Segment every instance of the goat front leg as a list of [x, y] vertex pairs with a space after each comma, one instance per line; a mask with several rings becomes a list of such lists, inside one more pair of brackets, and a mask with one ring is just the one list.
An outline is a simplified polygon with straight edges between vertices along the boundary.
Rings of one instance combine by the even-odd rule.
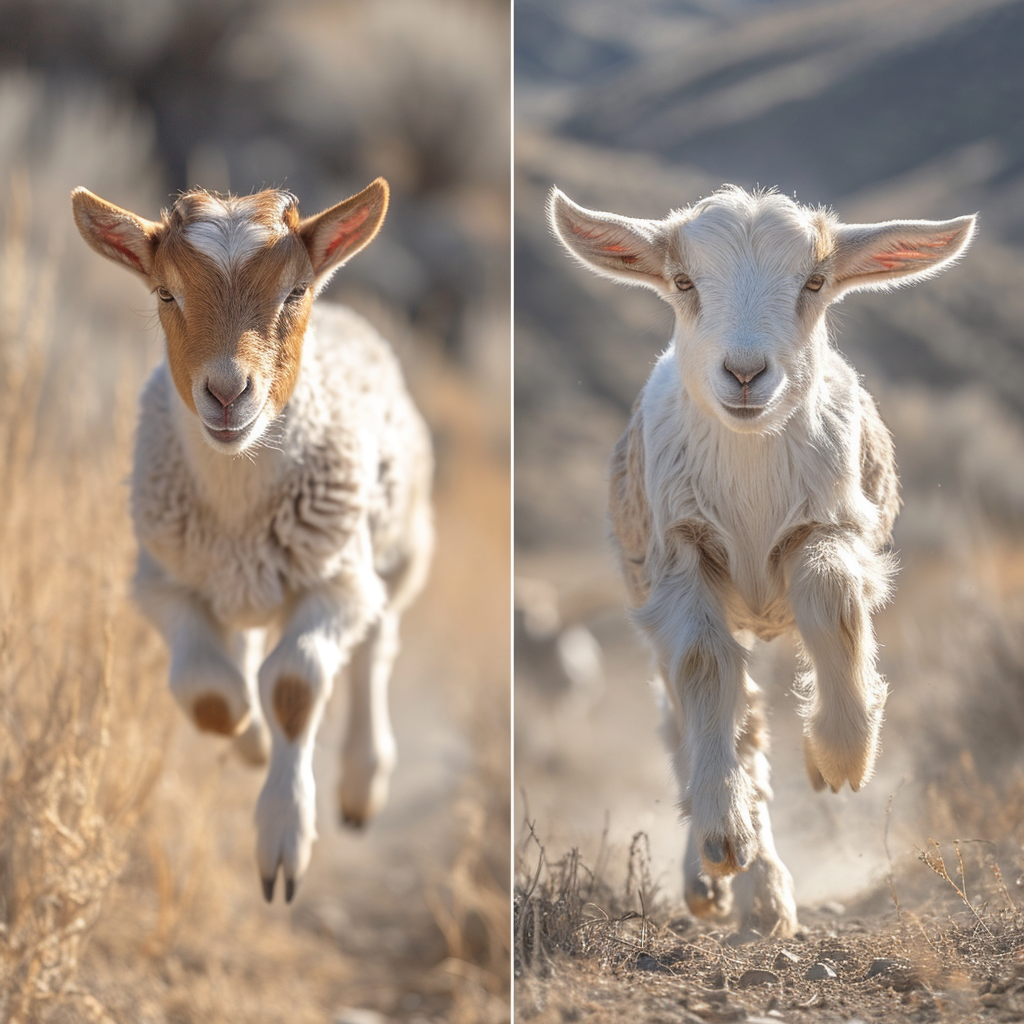
[[[732, 907], [731, 876], [713, 876], [705, 870], [697, 840], [697, 832], [691, 822], [683, 857], [683, 891], [686, 904], [694, 916], [700, 918], [725, 918], [730, 914]], [[677, 703], [670, 698], [665, 683], [666, 670], [660, 669], [651, 684], [657, 696], [661, 712], [660, 731], [671, 761], [679, 789], [681, 804], [685, 805], [689, 774], [689, 760], [684, 740], [684, 731]]]
[[365, 627], [365, 619], [353, 614], [347, 603], [328, 587], [305, 593], [292, 609], [281, 638], [259, 670], [259, 694], [272, 736], [269, 770], [256, 807], [257, 861], [266, 900], [271, 901], [279, 868], [284, 876], [286, 901], [291, 902], [297, 884], [308, 867], [316, 835], [313, 757], [316, 734], [336, 676]]
[[878, 753], [880, 728], [888, 688], [876, 668], [876, 645], [870, 615], [874, 605], [887, 590], [888, 564], [868, 549], [858, 536], [822, 528], [811, 535], [793, 556], [789, 568], [789, 598], [809, 669], [803, 680], [802, 709], [805, 735], [804, 750], [810, 779], [817, 790], [827, 784], [837, 792], [847, 780], [855, 792], [870, 776]]
[[339, 790], [339, 808], [342, 822], [359, 828], [383, 807], [387, 801], [390, 778], [396, 762], [396, 746], [388, 712], [388, 685], [393, 664], [398, 651], [398, 615], [389, 609], [370, 629], [366, 638], [353, 653], [350, 669], [349, 688], [350, 695], [345, 737], [342, 749], [342, 775]]
[[253, 687], [248, 683], [240, 659], [239, 638], [215, 619], [203, 601], [191, 591], [172, 580], [143, 549], [140, 553], [135, 582], [135, 595], [144, 612], [162, 633], [170, 651], [169, 685], [174, 698], [188, 716], [201, 731], [238, 737], [262, 727]]
[[728, 876], [748, 868], [759, 850], [756, 818], [752, 812], [756, 796], [753, 783], [737, 755], [737, 740], [746, 715], [745, 651], [728, 631], [721, 600], [705, 576], [696, 547], [685, 545], [676, 555], [672, 567], [653, 585], [647, 604], [636, 613], [636, 620], [652, 641], [666, 677], [666, 693], [678, 717], [680, 746], [671, 757], [683, 799], [683, 809], [690, 815], [691, 842], [709, 876]]

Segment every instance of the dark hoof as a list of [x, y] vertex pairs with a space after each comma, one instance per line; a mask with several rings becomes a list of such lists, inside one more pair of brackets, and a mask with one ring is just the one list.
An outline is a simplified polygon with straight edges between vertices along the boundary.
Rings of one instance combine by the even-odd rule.
[[360, 830], [364, 827], [366, 823], [365, 819], [361, 816], [354, 815], [342, 810], [340, 813], [340, 820], [343, 826], [356, 830]]
[[717, 837], [709, 837], [704, 840], [702, 852], [704, 858], [708, 863], [717, 865], [722, 864], [726, 861], [727, 857], [725, 840]]
[[290, 904], [292, 902], [296, 888], [296, 883], [294, 879], [286, 878], [285, 883], [285, 897], [286, 903]]
[[268, 879], [262, 879], [262, 886], [265, 899], [268, 903], [272, 902], [273, 898], [276, 879], [276, 875]]
[[710, 836], [706, 838], [702, 845], [702, 856], [706, 867], [713, 875], [731, 875], [747, 870], [754, 860], [757, 848], [754, 843], [747, 843], [738, 848], [731, 838]]

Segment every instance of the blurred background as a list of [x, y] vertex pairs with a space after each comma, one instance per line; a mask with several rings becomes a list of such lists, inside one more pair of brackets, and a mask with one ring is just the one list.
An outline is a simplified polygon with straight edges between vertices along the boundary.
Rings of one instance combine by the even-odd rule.
[[[510, 371], [509, 5], [501, 0], [393, 0], [379, 4], [330, 0], [0, 0], [0, 614], [0, 1021], [188, 1021], [483, 1022], [508, 1020]], [[338, 829], [333, 814], [344, 687], [339, 686], [317, 747], [320, 841], [293, 907], [263, 904], [254, 863], [252, 813], [262, 778], [185, 724], [166, 691], [167, 657], [162, 642], [134, 610], [128, 592], [134, 557], [126, 490], [138, 389], [162, 353], [152, 300], [132, 278], [87, 249], [72, 224], [69, 191], [78, 184], [151, 220], [189, 186], [246, 193], [270, 185], [291, 189], [308, 215], [350, 196], [380, 174], [392, 184], [389, 218], [374, 244], [335, 277], [323, 301], [344, 301], [372, 320], [395, 346], [435, 439], [438, 546], [429, 586], [406, 618], [391, 699], [400, 756], [390, 805], [363, 835]]]
[[792, 687], [795, 656], [788, 640], [756, 648], [751, 675], [769, 692], [772, 714], [776, 838], [803, 907], [854, 899], [932, 837], [996, 842], [1004, 872], [1022, 873], [1020, 822], [1006, 816], [1010, 791], [1020, 791], [1024, 746], [1024, 123], [1019, 112], [1024, 90], [1024, 4], [1016, 0], [838, 0], [831, 2], [520, 0], [515, 21], [515, 235], [516, 825], [531, 822], [553, 860], [575, 845], [591, 865], [617, 850], [622, 869], [632, 834], [648, 831], [656, 877], [671, 900], [680, 901], [683, 831], [647, 685], [648, 657], [622, 613], [625, 598], [605, 534], [607, 457], [671, 328], [670, 310], [650, 293], [602, 280], [571, 263], [544, 224], [544, 202], [553, 183], [586, 207], [657, 219], [727, 183], [776, 187], [803, 203], [831, 205], [848, 222], [909, 218], [943, 219], [980, 211], [980, 232], [962, 264], [930, 282], [893, 294], [856, 294], [834, 310], [832, 338], [864, 378], [895, 438], [905, 504], [894, 535], [902, 566], [894, 602], [875, 620], [891, 690], [878, 775], [861, 794], [814, 795], [805, 778]]

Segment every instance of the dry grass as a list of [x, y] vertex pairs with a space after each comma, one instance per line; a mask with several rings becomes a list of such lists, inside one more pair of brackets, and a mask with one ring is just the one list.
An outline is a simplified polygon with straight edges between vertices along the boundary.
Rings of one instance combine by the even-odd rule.
[[[892, 878], [852, 906], [824, 912], [802, 911], [803, 929], [791, 940], [768, 940], [698, 924], [651, 889], [642, 833], [629, 851], [626, 886], [612, 884], [608, 864], [594, 872], [585, 866], [576, 849], [552, 864], [531, 829], [521, 850], [515, 898], [516, 1019], [542, 1022], [632, 1020], [641, 1021], [738, 1021], [768, 1013], [785, 1020], [913, 1019], [921, 1021], [1018, 1020], [1024, 1007], [1024, 908], [1006, 885], [997, 859], [1014, 860], [1014, 842], [999, 854], [991, 844], [930, 842], [917, 859], [896, 865]], [[1024, 782], [1017, 781], [1007, 815], [1024, 810]], [[812, 965], [825, 963], [835, 974], [823, 981], [805, 977]], [[913, 912], [901, 906], [898, 894], [904, 887], [912, 893]]]
[[[136, 828], [160, 767], [163, 738], [148, 688], [132, 685], [151, 652], [124, 609], [123, 590], [131, 555], [123, 506], [111, 508], [123, 472], [130, 399], [122, 395], [110, 418], [113, 429], [85, 465], [78, 456], [69, 380], [47, 384], [51, 325], [47, 317], [56, 287], [55, 259], [32, 268], [26, 252], [28, 205], [24, 183], [16, 179], [14, 200], [8, 208], [3, 258], [8, 289], [0, 332], [0, 662], [0, 884], [0, 1018], [29, 1021], [70, 1000], [91, 1008], [90, 996], [76, 987], [76, 970], [82, 942], [101, 912], [103, 898], [126, 864], [125, 840]], [[54, 428], [57, 419], [71, 427], [70, 436]], [[126, 646], [135, 646], [135, 657], [125, 655]]]
[[[0, 316], [0, 1021], [282, 1021], [322, 1021], [350, 1006], [408, 1021], [502, 1022], [509, 1018], [508, 466], [500, 445], [503, 427], [482, 411], [472, 384], [440, 360], [413, 368], [412, 384], [443, 441], [437, 490], [438, 556], [428, 592], [408, 618], [400, 669], [446, 708], [466, 750], [453, 793], [441, 794], [402, 838], [403, 862], [416, 870], [412, 888], [389, 890], [385, 866], [335, 878], [326, 837], [318, 845], [319, 874], [291, 913], [261, 903], [252, 857], [252, 809], [261, 779], [184, 726], [166, 691], [166, 653], [155, 632], [137, 615], [126, 592], [135, 559], [125, 488], [142, 362], [131, 344], [112, 344], [82, 315], [77, 336], [57, 335], [47, 309], [74, 321], [67, 269], [55, 252], [38, 251], [25, 180], [0, 204], [5, 288]], [[425, 821], [439, 839], [418, 843]]]
[[[626, 856], [611, 855], [603, 842], [592, 870], [576, 849], [553, 861], [530, 825], [524, 828], [517, 855], [514, 918], [517, 1019], [542, 1021], [738, 1021], [772, 1012], [781, 1019], [806, 1021], [911, 1019], [921, 1021], [1020, 1021], [1024, 1008], [1024, 771], [1011, 771], [995, 779], [981, 776], [968, 751], [933, 768], [922, 816], [941, 835], [949, 835], [955, 823], [964, 839], [923, 838], [916, 852], [890, 862], [888, 874], [847, 903], [800, 908], [801, 929], [793, 939], [777, 940], [696, 921], [653, 884], [647, 835], [637, 833]], [[827, 963], [836, 977], [818, 980], [804, 976], [813, 964]], [[998, 836], [998, 842], [974, 836]]]

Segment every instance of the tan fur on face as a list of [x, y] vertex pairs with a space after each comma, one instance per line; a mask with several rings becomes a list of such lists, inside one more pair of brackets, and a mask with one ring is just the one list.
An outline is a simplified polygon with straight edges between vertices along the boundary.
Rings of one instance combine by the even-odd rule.
[[196, 395], [204, 406], [207, 426], [222, 414], [216, 398], [227, 390], [245, 399], [233, 407], [234, 398], [224, 398], [224, 425], [229, 431], [274, 419], [289, 400], [296, 384], [312, 298], [324, 287], [335, 270], [372, 241], [384, 220], [390, 195], [386, 180], [379, 178], [357, 194], [316, 215], [301, 220], [294, 195], [274, 188], [243, 197], [194, 190], [180, 196], [170, 211], [162, 211], [161, 222], [150, 222], [77, 187], [72, 194], [73, 213], [82, 236], [97, 252], [137, 272], [160, 297], [159, 316], [167, 338], [168, 360], [175, 387], [187, 407], [198, 415]]
[[[162, 303], [159, 314], [167, 336], [169, 365], [177, 390], [188, 407], [194, 411], [193, 385], [209, 364], [216, 359], [235, 360], [254, 381], [267, 383], [271, 416], [281, 411], [294, 389], [301, 358], [302, 341], [308, 325], [311, 297], [281, 306], [281, 301], [295, 285], [308, 282], [313, 274], [307, 251], [297, 232], [298, 216], [295, 200], [285, 193], [269, 191], [246, 198], [216, 197], [199, 191], [182, 196], [165, 220], [165, 231], [155, 254], [154, 275], [184, 301], [184, 309], [176, 303]], [[226, 232], [233, 228], [232, 219], [247, 219], [265, 228], [266, 240], [259, 248], [230, 264], [195, 242], [198, 224], [209, 234], [224, 223]], [[226, 241], [224, 251], [232, 251]]]

